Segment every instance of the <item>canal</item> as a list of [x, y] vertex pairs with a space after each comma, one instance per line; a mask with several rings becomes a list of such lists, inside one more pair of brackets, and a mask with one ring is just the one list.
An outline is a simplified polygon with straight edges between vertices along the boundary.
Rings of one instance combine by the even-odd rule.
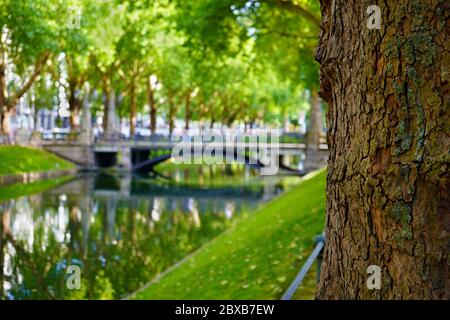
[[[117, 299], [126, 296], [224, 231], [244, 216], [251, 214], [262, 204], [285, 190], [298, 181], [298, 177], [262, 177], [255, 171], [242, 165], [224, 166], [190, 166], [174, 168], [163, 164], [156, 174], [142, 176], [137, 175], [110, 173], [81, 173], [64, 184], [43, 192], [0, 203], [2, 218], [0, 244], [0, 266], [2, 270], [0, 281], [0, 299]], [[68, 289], [68, 266], [77, 266], [80, 271], [80, 289]]]

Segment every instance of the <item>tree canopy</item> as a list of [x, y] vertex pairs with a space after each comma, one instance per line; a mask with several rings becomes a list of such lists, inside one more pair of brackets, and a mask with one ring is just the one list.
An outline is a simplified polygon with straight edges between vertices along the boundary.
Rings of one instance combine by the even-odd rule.
[[[248, 1], [234, 0], [217, 1], [213, 0], [185, 1], [151, 0], [125, 1], [106, 0], [101, 2], [87, 0], [67, 1], [56, 0], [44, 1], [19, 1], [1, 0], [2, 7], [6, 8], [0, 15], [2, 32], [0, 68], [5, 71], [0, 77], [2, 117], [15, 108], [19, 99], [32, 89], [44, 97], [63, 90], [71, 115], [71, 126], [76, 129], [83, 95], [98, 92], [92, 97], [95, 109], [102, 114], [105, 130], [108, 125], [108, 112], [113, 102], [121, 117], [127, 117], [130, 125], [130, 133], [134, 135], [138, 113], [149, 113], [152, 132], [156, 129], [156, 115], [163, 116], [172, 131], [175, 118], [184, 118], [187, 129], [192, 119], [212, 126], [216, 123], [231, 125], [237, 122], [254, 123], [258, 121], [279, 124], [288, 118], [295, 119], [308, 96], [318, 91], [318, 68], [312, 57], [318, 34], [319, 6], [317, 1], [252, 0]], [[51, 108], [50, 100], [39, 97], [35, 102], [46, 106], [36, 106]]]

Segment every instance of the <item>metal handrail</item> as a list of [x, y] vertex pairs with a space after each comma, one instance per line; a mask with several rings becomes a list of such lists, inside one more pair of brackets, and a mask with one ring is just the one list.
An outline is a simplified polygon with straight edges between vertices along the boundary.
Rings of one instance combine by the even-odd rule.
[[294, 280], [286, 291], [282, 296], [281, 300], [291, 300], [292, 296], [293, 296], [304, 279], [306, 275], [311, 268], [315, 260], [318, 258], [317, 279], [319, 279], [320, 273], [320, 267], [325, 240], [323, 235], [321, 235], [316, 237], [316, 245], [313, 251], [299, 272]]

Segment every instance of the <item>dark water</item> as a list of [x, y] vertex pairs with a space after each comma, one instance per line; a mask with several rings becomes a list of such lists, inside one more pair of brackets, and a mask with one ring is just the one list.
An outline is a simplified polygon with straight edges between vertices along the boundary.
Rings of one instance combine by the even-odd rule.
[[[233, 173], [222, 171], [213, 173], [180, 171], [168, 173], [169, 178], [86, 174], [55, 188], [36, 195], [32, 195], [0, 204], [3, 230], [0, 230], [0, 267], [3, 271], [0, 281], [0, 299], [64, 299], [81, 298], [98, 299], [121, 298], [132, 292], [172, 265], [222, 232], [236, 219], [251, 212], [263, 202], [285, 189], [277, 177], [264, 178], [255, 176], [245, 170]], [[79, 266], [80, 289], [69, 289], [68, 281], [73, 272], [68, 270], [69, 266]]]

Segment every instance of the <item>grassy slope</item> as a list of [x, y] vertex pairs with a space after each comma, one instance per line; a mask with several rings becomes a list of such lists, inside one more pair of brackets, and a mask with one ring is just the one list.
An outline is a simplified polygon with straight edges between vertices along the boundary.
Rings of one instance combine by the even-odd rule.
[[0, 175], [20, 174], [21, 173], [40, 172], [54, 170], [59, 170], [70, 169], [74, 167], [74, 165], [56, 156], [41, 150], [16, 146], [0, 146]]
[[[230, 229], [199, 250], [199, 252], [172, 271], [134, 297], [140, 299], [279, 299], [306, 260], [314, 245], [313, 238], [322, 231], [324, 225], [325, 197], [325, 171], [321, 171], [318, 175], [301, 183], [297, 187], [275, 199], [247, 218], [240, 221]], [[308, 281], [309, 285], [303, 288], [304, 292], [298, 293], [297, 298], [311, 298], [314, 287], [314, 281]], [[313, 279], [314, 274], [308, 278]]]

